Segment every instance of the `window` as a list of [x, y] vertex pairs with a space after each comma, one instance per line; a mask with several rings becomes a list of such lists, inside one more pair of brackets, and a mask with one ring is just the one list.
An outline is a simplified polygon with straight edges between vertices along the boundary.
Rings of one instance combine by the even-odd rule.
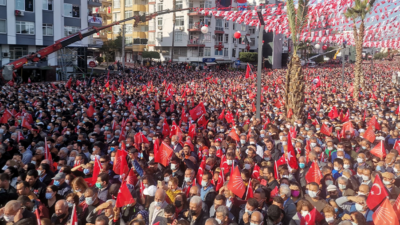
[[121, 27], [120, 25], [116, 25], [112, 27], [113, 31], [114, 34], [118, 34], [121, 30], [120, 31]]
[[7, 31], [7, 24], [6, 20], [0, 20], [0, 33], [6, 33]]
[[157, 37], [158, 41], [163, 41], [163, 39], [162, 32], [157, 32]]
[[119, 0], [113, 0], [113, 7], [116, 8], [120, 8], [120, 5], [121, 1]]
[[246, 31], [246, 25], [243, 25], [242, 23], [241, 27], [241, 31]]
[[207, 8], [212, 8], [212, 2], [210, 1], [205, 1], [204, 3], [204, 7]]
[[73, 4], [64, 3], [64, 16], [69, 17], [79, 17], [79, 6], [71, 5]]
[[204, 8], [204, 1], [200, 1], [200, 8]]
[[126, 34], [130, 34], [133, 33], [133, 24], [126, 24], [125, 27], [125, 32]]
[[255, 34], [255, 28], [249, 28], [250, 35], [251, 34]]
[[[199, 48], [198, 51], [198, 55], [199, 57], [203, 57], [204, 53], [204, 48]], [[193, 48], [192, 51], [192, 52], [197, 51], [197, 48]]]
[[6, 0], [0, 0], [0, 5], [6, 5]]
[[228, 57], [228, 48], [224, 48], [224, 57]]
[[128, 7], [132, 6], [133, 4], [133, 0], [125, 0], [125, 6]]
[[182, 42], [182, 36], [183, 36], [181, 31], [177, 32], [175, 32], [174, 41], [177, 42]]
[[224, 23], [225, 29], [229, 29], [229, 22], [227, 19]]
[[43, 36], [53, 36], [53, 24], [43, 24]]
[[34, 35], [35, 33], [35, 24], [34, 22], [16, 21], [16, 33], [19, 34], [25, 34]]
[[157, 20], [157, 24], [158, 26], [162, 26], [163, 25], [163, 21], [162, 17], [158, 17]]
[[204, 56], [206, 57], [207, 56], [211, 56], [211, 49], [209, 48], [204, 48]]
[[145, 44], [145, 46], [148, 42], [148, 39], [140, 39], [140, 44]]
[[113, 21], [119, 21], [120, 19], [120, 13], [118, 12], [114, 13], [113, 14]]
[[133, 11], [125, 11], [125, 19], [128, 18], [133, 17]]
[[236, 49], [234, 47], [232, 50], [232, 57], [235, 58], [236, 58]]
[[233, 22], [233, 30], [237, 29], [235, 28], [236, 26], [235, 22], [234, 24]]
[[23, 56], [28, 55], [28, 49], [27, 47], [17, 46], [11, 46], [9, 47], [10, 55], [10, 60], [15, 60]]
[[223, 34], [216, 34], [216, 44], [220, 44], [218, 43], [223, 41]]
[[183, 7], [183, 1], [181, 0], [176, 0], [176, 9], [182, 9]]
[[52, 10], [52, 6], [53, 0], [43, 0], [43, 10]]
[[147, 32], [149, 30], [148, 25], [143, 25], [141, 26], [140, 27], [140, 31], [143, 32]]
[[65, 37], [78, 32], [80, 31], [80, 27], [66, 26], [64, 28], [64, 33]]
[[216, 19], [216, 30], [223, 30], [222, 19]]
[[158, 3], [157, 6], [157, 11], [162, 11], [163, 9], [163, 4], [162, 3]]
[[251, 40], [250, 46], [255, 46], [255, 38], [250, 38], [250, 42]]
[[177, 16], [175, 22], [175, 26], [184, 26], [184, 17], [182, 16]]
[[140, 38], [136, 38], [134, 39], [133, 40], [133, 44], [140, 44]]
[[134, 16], [139, 16], [140, 14], [140, 12], [139, 11], [135, 11], [133, 12]]
[[34, 4], [34, 0], [15, 0], [15, 8], [16, 10], [27, 11], [33, 12]]
[[205, 34], [201, 33], [201, 39], [205, 41], [203, 42], [210, 42], [211, 40], [211, 33], [210, 32]]
[[220, 56], [218, 55], [222, 56], [223, 54], [223, 50], [219, 51], [218, 52], [218, 48], [215, 48], [215, 56]]
[[229, 34], [224, 34], [224, 43], [228, 43], [229, 41]]
[[133, 37], [125, 37], [125, 46], [132, 46], [133, 44]]

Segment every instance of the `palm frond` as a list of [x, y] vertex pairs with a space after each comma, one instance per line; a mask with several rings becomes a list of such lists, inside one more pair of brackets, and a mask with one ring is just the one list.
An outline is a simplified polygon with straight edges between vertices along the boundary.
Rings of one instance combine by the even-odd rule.
[[288, 0], [287, 3], [287, 9], [289, 24], [292, 36], [292, 40], [294, 45], [295, 45], [299, 44], [297, 42], [296, 23], [296, 12], [293, 0]]
[[296, 20], [296, 25], [297, 33], [300, 33], [302, 29], [307, 21], [308, 9], [308, 0], [298, 0], [298, 4]]

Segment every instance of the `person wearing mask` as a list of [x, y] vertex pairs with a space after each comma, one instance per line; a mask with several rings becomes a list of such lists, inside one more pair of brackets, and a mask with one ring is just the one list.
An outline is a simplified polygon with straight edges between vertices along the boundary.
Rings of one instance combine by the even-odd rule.
[[47, 164], [42, 164], [44, 163], [40, 164], [37, 170], [38, 171], [39, 179], [42, 183], [48, 186], [51, 182], [52, 180], [51, 175], [48, 174], [50, 170], [50, 166]]
[[342, 175], [343, 171], [343, 159], [337, 158], [336, 158], [333, 163], [334, 165], [334, 171], [333, 169], [332, 174], [335, 180]]
[[100, 205], [104, 203], [104, 201], [103, 201], [96, 196], [98, 196], [97, 192], [99, 191], [95, 188], [87, 188], [84, 194], [85, 198], [85, 202], [86, 204], [82, 209], [83, 212], [81, 218], [86, 223], [95, 223], [95, 221], [92, 217], [92, 220], [88, 220], [87, 216], [95, 209]]
[[21, 223], [24, 222], [24, 224], [36, 224], [36, 218], [35, 214], [34, 214], [25, 208], [21, 202], [16, 200], [13, 200], [8, 202], [5, 206], [5, 207], [0, 209], [0, 216], [2, 216], [6, 222], [13, 224]]
[[202, 177], [200, 193], [201, 199], [210, 209], [213, 204], [215, 197], [217, 194], [215, 191], [214, 187], [211, 182], [212, 177], [210, 172], [206, 171], [205, 170]]
[[24, 164], [22, 165], [30, 163], [32, 159], [32, 152], [27, 149], [29, 145], [29, 142], [25, 141], [26, 140], [21, 140], [18, 144], [19, 152], [22, 156], [21, 162]]
[[390, 172], [386, 172], [382, 174], [382, 181], [388, 191], [390, 200], [391, 199], [397, 199], [400, 193], [400, 188], [395, 186], [394, 184], [395, 180], [394, 178], [394, 174]]
[[164, 208], [169, 204], [165, 201], [166, 195], [165, 191], [162, 189], [158, 189], [155, 194], [154, 200], [155, 201], [151, 203], [149, 207], [149, 221], [153, 224], [157, 216], [158, 217], [163, 217], [164, 215]]
[[97, 177], [97, 181], [96, 184], [95, 184], [99, 191], [97, 197], [101, 200], [105, 202], [106, 201], [109, 199], [111, 199], [111, 195], [109, 193], [110, 184], [109, 183], [109, 175], [106, 173], [102, 173]]
[[119, 208], [115, 206], [116, 202], [114, 199], [110, 199], [108, 200], [97, 207], [91, 212], [87, 215], [87, 220], [90, 221], [96, 220], [97, 216], [103, 215], [107, 217], [109, 221], [108, 225], [116, 225], [125, 224], [125, 223], [120, 217], [119, 212]]
[[323, 210], [324, 215], [325, 219], [325, 221], [320, 222], [324, 225], [334, 225], [338, 224], [343, 220], [340, 217], [339, 218], [335, 212], [335, 209], [331, 206], [330, 205], [326, 205]]
[[66, 225], [71, 219], [71, 214], [66, 200], [62, 199], [63, 200], [58, 200], [56, 204], [55, 205], [55, 213], [51, 216], [51, 220], [52, 224], [57, 225]]
[[284, 217], [284, 213], [282, 209], [275, 205], [270, 205], [272, 206], [268, 207], [266, 221], [266, 225], [269, 225], [282, 224], [282, 221]]
[[51, 185], [47, 187], [45, 196], [46, 198], [47, 199], [43, 202], [45, 205], [49, 210], [49, 214], [50, 216], [54, 214], [55, 212], [55, 206], [57, 201], [63, 199], [63, 197], [58, 194], [57, 193], [58, 189], [55, 185]]
[[372, 188], [373, 182], [371, 180], [371, 176], [372, 170], [369, 168], [364, 168], [363, 171], [362, 176], [362, 180], [363, 180], [361, 184], [365, 184], [369, 186], [370, 190]]
[[355, 195], [355, 191], [353, 189], [349, 188], [348, 187], [348, 179], [342, 176], [337, 179], [337, 183], [339, 188], [340, 194], [341, 192], [340, 196], [353, 196]]
[[[216, 215], [217, 209], [222, 206], [225, 206], [226, 204], [226, 197], [223, 195], [220, 194], [216, 196], [214, 200], [214, 203], [210, 209], [209, 213], [210, 217], [215, 217]], [[235, 221], [235, 216], [230, 212], [229, 211], [228, 207], [227, 209], [229, 213], [227, 214], [229, 221]]]
[[71, 194], [71, 187], [65, 182], [66, 174], [62, 172], [59, 172], [56, 176], [52, 178], [54, 180], [53, 185], [57, 186], [58, 190], [57, 194], [64, 197], [65, 198], [70, 192]]
[[[358, 212], [362, 214], [368, 223], [373, 221], [372, 216], [374, 212], [368, 208], [366, 201], [367, 197], [362, 195], [357, 195], [359, 196], [347, 196], [341, 197], [337, 199], [336, 200], [337, 205], [342, 209], [343, 209], [344, 213], [349, 214], [349, 213]], [[341, 218], [345, 220], [349, 219], [346, 215]]]
[[13, 197], [11, 198], [16, 198], [12, 200], [14, 200], [18, 197], [16, 189], [12, 186], [10, 184], [10, 177], [9, 175], [5, 173], [1, 173], [0, 176], [0, 188], [4, 189], [6, 193]]
[[31, 190], [41, 201], [43, 201], [47, 198], [45, 198], [46, 189], [46, 185], [41, 182], [40, 182], [37, 170], [29, 170], [25, 179], [26, 182], [28, 182]]
[[200, 225], [205, 224], [206, 220], [210, 217], [207, 214], [203, 212], [202, 207], [202, 199], [198, 196], [193, 196], [190, 200], [189, 207], [189, 211], [186, 213], [185, 218], [190, 224], [195, 225]]
[[267, 184], [265, 185], [267, 186], [269, 190], [274, 190], [279, 184], [276, 180], [274, 176], [274, 171], [273, 167], [262, 167], [261, 169], [263, 173], [263, 177], [260, 178], [266, 180]]
[[174, 223], [177, 219], [175, 213], [176, 210], [174, 206], [170, 204], [166, 206], [164, 210], [164, 215], [162, 216], [157, 216], [154, 221], [153, 223], [155, 224], [159, 223], [161, 225], [170, 225]]
[[252, 213], [256, 211], [258, 207], [258, 203], [256, 199], [252, 198], [251, 198], [249, 199], [248, 199], [246, 204], [244, 208], [240, 211], [238, 220], [238, 224], [240, 225], [244, 225], [249, 223], [251, 218]]
[[282, 222], [284, 224], [288, 224], [292, 218], [296, 213], [296, 206], [291, 198], [291, 188], [290, 190], [289, 186], [285, 185], [282, 184], [279, 189], [279, 193], [284, 202], [283, 207], [285, 214], [284, 218]]
[[178, 183], [179, 186], [182, 186], [184, 179], [184, 174], [180, 169], [180, 162], [182, 161], [177, 158], [173, 157], [171, 160], [171, 165], [170, 167], [172, 171], [172, 177], [176, 177], [177, 178], [179, 182]]
[[228, 209], [225, 205], [222, 205], [218, 207], [215, 214], [215, 218], [219, 225], [226, 225], [230, 224], [231, 221], [229, 217], [229, 213], [230, 213]]
[[327, 202], [319, 197], [320, 192], [318, 183], [312, 182], [309, 185], [309, 189], [308, 193], [305, 197], [306, 200], [311, 203], [311, 205], [315, 207], [319, 212], [322, 212], [323, 208], [327, 205]]
[[179, 153], [183, 148], [179, 142], [178, 137], [177, 135], [173, 135], [171, 138], [171, 146], [169, 146], [173, 149], [174, 153]]

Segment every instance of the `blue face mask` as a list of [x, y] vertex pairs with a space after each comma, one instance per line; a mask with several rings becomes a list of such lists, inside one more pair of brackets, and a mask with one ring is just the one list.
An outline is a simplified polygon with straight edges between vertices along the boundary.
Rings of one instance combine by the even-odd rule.
[[90, 173], [89, 169], [84, 169], [83, 172], [85, 175], [89, 174]]
[[46, 199], [51, 199], [52, 197], [52, 193], [46, 193], [45, 196]]
[[115, 147], [111, 147], [110, 149], [111, 153], [113, 151], [115, 151]]
[[51, 126], [47, 126], [47, 130], [50, 130], [51, 128]]
[[61, 183], [57, 180], [54, 180], [53, 184], [56, 186], [59, 186], [60, 184]]
[[305, 166], [305, 164], [303, 163], [299, 163], [299, 166], [302, 170]]
[[112, 137], [111, 134], [107, 134], [107, 138], [110, 139]]

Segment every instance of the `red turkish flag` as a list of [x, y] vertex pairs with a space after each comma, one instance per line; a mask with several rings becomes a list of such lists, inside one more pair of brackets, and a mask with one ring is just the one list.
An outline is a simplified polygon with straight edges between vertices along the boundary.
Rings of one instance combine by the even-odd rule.
[[270, 122], [270, 120], [268, 116], [265, 124], [264, 123], [263, 129], [265, 130], [267, 126]]
[[70, 93], [69, 95], [70, 100], [73, 104], [74, 102], [73, 97]]
[[198, 170], [196, 178], [199, 184], [200, 186], [201, 184], [202, 178], [205, 168], [206, 160], [205, 156], [203, 156], [200, 166]]
[[198, 121], [197, 122], [197, 123], [199, 126], [200, 127], [206, 128], [208, 123], [208, 119], [207, 121], [204, 115], [202, 115]]
[[370, 153], [380, 158], [381, 160], [385, 158], [386, 156], [386, 150], [382, 139], [376, 146], [375, 144], [375, 147], [371, 149]]
[[206, 113], [206, 110], [204, 106], [203, 102], [200, 102], [195, 108], [189, 111], [189, 113], [193, 120], [195, 120], [201, 116]]
[[139, 132], [134, 135], [134, 139], [135, 145], [137, 149], [141, 149], [140, 146], [143, 143], [149, 143], [149, 142], [142, 132]]
[[373, 143], [374, 142], [376, 137], [373, 129], [372, 126], [368, 126], [368, 127], [363, 136], [364, 138], [365, 139], [369, 141], [371, 143]]
[[293, 110], [290, 108], [287, 114], [287, 117], [290, 119], [291, 118], [293, 114]]
[[120, 175], [121, 173], [120, 174], [121, 169], [124, 165], [122, 164], [126, 164], [123, 162], [123, 158], [125, 158], [125, 163], [126, 161], [127, 152], [122, 150], [117, 150], [116, 154], [114, 158], [113, 165], [113, 170], [116, 174]]
[[47, 137], [45, 137], [45, 149], [44, 156], [45, 154], [45, 159], [49, 160], [51, 166], [50, 167], [51, 171], [53, 171], [54, 173], [53, 161], [51, 153], [49, 149], [48, 150]]
[[196, 135], [196, 125], [195, 124], [191, 124], [189, 128], [189, 130], [188, 135], [193, 139]]
[[399, 153], [400, 155], [400, 141], [396, 140], [395, 145], [394, 143], [393, 149], [397, 150]]
[[119, 190], [118, 193], [116, 201], [116, 207], [121, 207], [125, 206], [129, 204], [134, 204], [135, 202], [135, 201], [132, 196], [127, 186], [126, 181], [124, 181], [121, 185]]
[[293, 147], [291, 139], [291, 135], [289, 131], [287, 139], [287, 148], [286, 159], [290, 168], [294, 169], [298, 169], [298, 165], [296, 157], [296, 154]]
[[252, 176], [253, 180], [254, 179], [260, 180], [260, 168], [256, 163], [253, 169]]
[[346, 132], [349, 131], [352, 137], [355, 135], [355, 131], [351, 122], [349, 121], [345, 123], [344, 123], [342, 127], [341, 134], [342, 138], [344, 138], [346, 136]]
[[247, 64], [245, 78], [248, 79], [250, 77], [251, 69], [249, 65], [250, 64]]
[[244, 183], [243, 182], [238, 166], [236, 166], [231, 175], [230, 178], [229, 182], [227, 186], [229, 190], [230, 190], [236, 195], [240, 198], [242, 198], [246, 190], [246, 187]]
[[129, 173], [126, 179], [128, 185], [129, 184], [135, 186], [136, 186], [136, 185], [138, 181], [136, 174], [135, 175], [134, 170], [131, 169], [129, 172]]
[[25, 118], [23, 118], [22, 121], [21, 126], [26, 128], [30, 130], [33, 128], [31, 126]]
[[349, 121], [350, 117], [350, 113], [349, 109], [348, 109], [345, 115], [341, 121], [343, 122], [341, 123], [347, 122], [345, 121]]
[[114, 94], [113, 96], [112, 94], [111, 105], [114, 105], [116, 102]]
[[157, 112], [160, 108], [159, 103], [160, 102], [156, 101], [155, 105], [155, 109]]
[[376, 131], [377, 130], [380, 130], [380, 128], [381, 130], [380, 125], [376, 119], [374, 115], [367, 124], [369, 126], [375, 126]]
[[225, 183], [224, 173], [222, 170], [219, 174], [218, 179], [218, 181], [216, 185], [215, 184], [216, 188], [215, 190], [218, 192], [221, 187], [223, 187], [224, 182]]
[[317, 224], [321, 221], [325, 219], [324, 218], [316, 209], [317, 208], [313, 208], [306, 216], [302, 217], [301, 218], [300, 225], [313, 225]]
[[318, 163], [314, 161], [308, 171], [305, 177], [308, 183], [315, 182], [319, 184], [320, 184], [320, 182], [323, 177], [323, 176], [319, 168]]
[[256, 108], [254, 104], [254, 102], [252, 102], [252, 112], [256, 112]]
[[394, 225], [399, 225], [399, 220], [397, 214], [396, 216], [396, 212], [392, 206], [389, 200], [390, 199], [385, 198], [381, 205], [378, 208], [373, 214], [372, 217], [374, 224]]
[[177, 129], [178, 126], [176, 125], [175, 121], [173, 121], [170, 131], [170, 136], [169, 134], [170, 139], [173, 135], [176, 135]]
[[166, 167], [168, 166], [169, 162], [170, 159], [173, 153], [173, 149], [164, 142], [163, 141], [159, 147], [157, 156], [155, 158], [155, 162], [159, 162], [160, 163]]
[[166, 120], [166, 118], [164, 118], [162, 130], [162, 133], [164, 137], [168, 137], [170, 132], [170, 128]]
[[67, 82], [65, 87], [67, 88], [71, 88], [72, 77], [71, 76]]
[[92, 105], [90, 105], [86, 112], [87, 116], [89, 117], [93, 117], [94, 111], [95, 111]]
[[6, 109], [3, 114], [0, 120], [0, 123], [4, 124], [9, 122], [7, 121], [12, 117], [12, 113], [8, 110], [10, 109]]
[[218, 120], [223, 120], [224, 118], [225, 113], [225, 109], [224, 108], [218, 118]]
[[278, 169], [280, 165], [286, 164], [286, 161], [284, 155], [282, 155], [278, 161], [275, 161], [274, 168], [274, 173], [275, 179], [280, 179], [280, 175], [279, 174]]
[[[73, 206], [71, 220], [69, 224], [72, 225], [78, 225], [78, 218], [77, 214], [76, 205], [74, 204]], [[38, 216], [38, 221], [40, 221], [40, 219]], [[38, 225], [41, 224], [40, 222]], [[37, 209], [36, 211], [38, 211]]]
[[181, 117], [181, 121], [182, 121], [186, 123], [188, 122], [188, 118], [186, 114], [186, 112], [182, 111]]
[[110, 87], [109, 86], [109, 81], [107, 81], [107, 83], [105, 85], [106, 88]]
[[100, 172], [102, 168], [100, 161], [96, 158], [95, 159], [93, 170], [92, 177], [92, 182], [94, 185], [97, 181], [97, 178], [100, 173]]
[[228, 135], [230, 137], [236, 141], [240, 141], [240, 138], [236, 132], [237, 131], [233, 128], [232, 128]]
[[376, 175], [375, 178], [374, 183], [371, 188], [369, 195], [366, 202], [368, 206], [371, 210], [375, 209], [388, 195], [388, 193], [379, 176], [380, 175]]
[[328, 115], [330, 118], [330, 119], [334, 119], [338, 117], [338, 113], [336, 108], [334, 105]]
[[20, 141], [25, 139], [19, 130], [17, 133], [17, 143], [21, 142]]
[[400, 218], [400, 195], [399, 195], [396, 200], [396, 201], [393, 206], [393, 208], [398, 218]]
[[332, 132], [332, 127], [329, 128], [326, 124], [322, 124], [320, 131], [321, 133], [325, 135], [330, 136]]
[[252, 184], [251, 180], [252, 182], [251, 178], [250, 180], [247, 187], [246, 198], [245, 197], [246, 202], [249, 198], [253, 198], [254, 197], [253, 192]]

